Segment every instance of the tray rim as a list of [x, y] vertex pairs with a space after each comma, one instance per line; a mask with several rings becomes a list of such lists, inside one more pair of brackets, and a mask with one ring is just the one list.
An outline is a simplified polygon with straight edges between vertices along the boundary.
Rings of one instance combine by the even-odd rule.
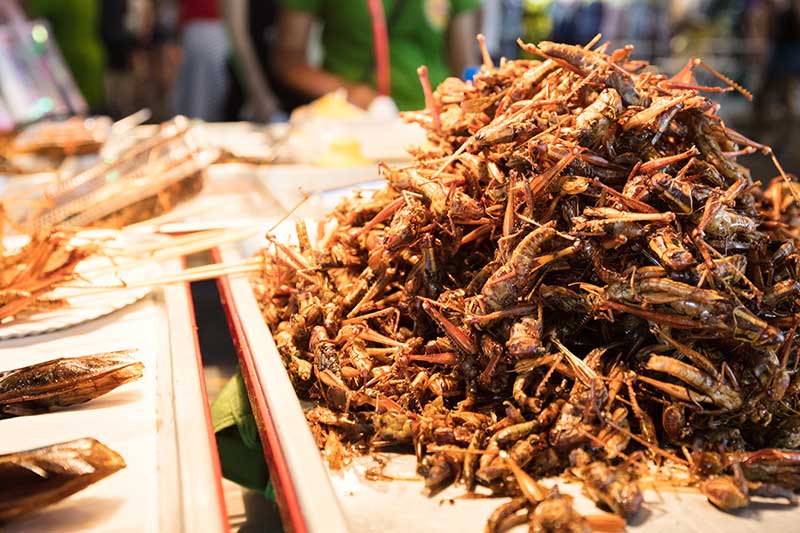
[[[332, 485], [298, 400], [276, 348], [271, 333], [264, 323], [248, 279], [244, 277], [221, 276], [217, 281], [220, 296], [257, 424], [264, 454], [275, 490], [276, 499], [284, 528], [295, 533], [318, 532], [333, 533], [351, 531]], [[294, 400], [283, 406], [281, 417], [301, 423], [304, 430], [292, 436], [282, 433], [274, 414], [281, 395], [288, 391]], [[274, 366], [278, 364], [280, 371], [268, 376], [263, 373], [262, 362], [254, 356], [263, 348], [269, 354]], [[236, 259], [239, 254], [231, 248], [211, 250], [214, 262]], [[289, 443], [292, 450], [287, 451]]]
[[[140, 438], [147, 438], [147, 463], [129, 463], [145, 475], [129, 477], [127, 482], [115, 485], [111, 493], [96, 493], [132, 506], [144, 519], [140, 525], [148, 531], [175, 532], [205, 531], [222, 533], [230, 531], [218, 456], [196, 333], [194, 307], [187, 283], [163, 286], [153, 291], [138, 310], [127, 310], [114, 317], [106, 317], [99, 328], [88, 324], [79, 332], [64, 330], [50, 333], [41, 337], [0, 340], [0, 354], [14, 355], [14, 368], [58, 357], [71, 357], [127, 348], [143, 348], [131, 339], [146, 337], [147, 358], [145, 373], [153, 383], [139, 390], [134, 398], [123, 397], [97, 409], [112, 411], [120, 404], [134, 403], [147, 396], [147, 411], [137, 423], [137, 431], [131, 432], [124, 417], [99, 417], [106, 437], [87, 432], [72, 437], [96, 436], [126, 455], [113, 442], [125, 441], [126, 447], [140, 449]], [[71, 530], [108, 531], [129, 531], [135, 526], [125, 519], [134, 515], [116, 514], [114, 504], [106, 514], [103, 503], [98, 508], [90, 495], [86, 501], [80, 492], [53, 507], [63, 507], [37, 526], [36, 530], [58, 531], [64, 526]], [[84, 409], [64, 409], [42, 416], [56, 416], [51, 431], [41, 434], [23, 417], [17, 418], [17, 434], [22, 436], [21, 444], [33, 440], [36, 444], [7, 450], [12, 452], [68, 440], [61, 430], [71, 425], [73, 414], [83, 418], [83, 425], [97, 426], [91, 405]], [[164, 272], [178, 272], [184, 269], [180, 259], [161, 262]], [[26, 356], [26, 349], [41, 342], [46, 345]], [[138, 497], [144, 490], [149, 494], [144, 505]], [[66, 513], [67, 524], [60, 523], [59, 512]], [[15, 521], [8, 528], [23, 530]], [[83, 340], [89, 340], [92, 348], [86, 347]], [[92, 342], [96, 334], [99, 338], [96, 344]]]
[[[195, 312], [189, 283], [163, 286], [163, 303], [168, 323], [168, 346], [170, 353], [165, 362], [170, 366], [169, 392], [173, 435], [170, 452], [177, 461], [179, 491], [180, 531], [211, 531], [228, 532], [230, 528], [222, 483], [222, 474], [210, 410], [197, 329]], [[164, 270], [183, 270], [186, 265], [186, 258], [170, 261], [172, 268]], [[172, 526], [164, 528], [164, 515], [159, 518], [160, 529], [171, 530]]]

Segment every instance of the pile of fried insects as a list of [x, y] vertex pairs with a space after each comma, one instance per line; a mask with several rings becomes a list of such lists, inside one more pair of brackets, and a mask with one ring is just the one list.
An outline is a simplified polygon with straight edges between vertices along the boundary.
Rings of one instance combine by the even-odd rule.
[[[381, 169], [388, 185], [370, 195], [356, 192], [320, 223], [313, 245], [305, 224], [296, 223], [298, 247], [271, 236], [262, 273], [254, 282], [264, 316], [298, 395], [319, 402], [307, 415], [319, 444], [335, 469], [348, 459], [347, 452], [404, 451], [416, 453], [419, 473], [431, 495], [452, 484], [511, 498], [488, 519], [487, 532], [526, 522], [534, 532], [620, 528], [642, 507], [642, 490], [652, 483], [697, 488], [721, 510], [745, 507], [754, 495], [794, 502], [800, 479], [800, 384], [797, 330], [800, 321], [799, 184], [785, 173], [770, 149], [726, 127], [707, 93], [745, 90], [698, 59], [671, 78], [653, 71], [646, 62], [631, 60], [632, 46], [611, 51], [596, 40], [583, 47], [546, 42], [519, 45], [542, 60], [503, 61], [496, 68], [485, 53], [483, 70], [469, 83], [451, 77], [432, 92], [424, 66], [419, 73], [426, 96], [426, 110], [404, 115], [427, 130], [427, 145], [412, 149], [413, 165]], [[582, 482], [584, 493], [611, 514], [584, 517], [573, 509], [572, 498], [539, 479], [559, 475]], [[763, 187], [736, 158], [757, 151], [774, 160], [777, 177]], [[701, 68], [721, 79], [723, 87], [699, 85], [694, 72]]]

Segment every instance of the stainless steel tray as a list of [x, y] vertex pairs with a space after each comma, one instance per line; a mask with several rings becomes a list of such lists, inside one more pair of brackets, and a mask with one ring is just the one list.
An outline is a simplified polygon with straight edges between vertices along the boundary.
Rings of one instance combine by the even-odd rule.
[[[436, 532], [465, 531], [481, 532], [490, 513], [505, 500], [489, 498], [463, 498], [463, 487], [451, 487], [432, 498], [425, 496], [422, 481], [368, 481], [364, 475], [367, 468], [376, 464], [370, 457], [357, 458], [340, 472], [331, 472], [324, 463], [306, 422], [301, 404], [290, 383], [270, 333], [262, 318], [258, 305], [248, 280], [242, 277], [220, 278], [218, 283], [250, 398], [258, 421], [261, 438], [285, 524], [294, 531], [310, 531], [405, 532], [411, 530]], [[800, 522], [800, 509], [780, 504], [754, 501], [750, 508], [734, 513], [725, 513], [713, 507], [696, 491], [673, 491], [666, 488], [645, 492], [645, 505], [635, 521], [627, 527], [630, 531], [653, 532], [667, 531], [730, 532], [796, 531]], [[599, 513], [593, 502], [581, 495], [579, 486], [558, 480], [544, 480], [544, 484], [558, 483], [561, 490], [574, 496], [577, 510], [586, 514]], [[399, 478], [414, 477], [415, 459], [408, 455], [387, 455], [391, 465], [385, 472]], [[217, 252], [217, 260], [233, 261], [251, 253], [266, 242], [262, 239]], [[272, 232], [278, 236], [291, 234], [292, 221], [288, 221]], [[512, 531], [528, 531], [526, 525]]]
[[[247, 279], [242, 277], [223, 277], [218, 280], [220, 294], [256, 419], [284, 527], [288, 530], [300, 533], [308, 531], [333, 533], [349, 531], [346, 520], [332, 487], [314, 441], [306, 423], [301, 406], [284, 369], [271, 336], [264, 323]], [[216, 259], [231, 260], [238, 256], [234, 250], [216, 254]]]

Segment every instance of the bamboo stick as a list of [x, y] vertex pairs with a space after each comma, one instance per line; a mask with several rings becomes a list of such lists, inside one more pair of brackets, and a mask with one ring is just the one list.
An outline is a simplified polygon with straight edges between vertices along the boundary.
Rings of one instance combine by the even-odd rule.
[[128, 283], [123, 281], [124, 285], [110, 286], [79, 286], [61, 285], [57, 288], [67, 288], [77, 292], [65, 297], [69, 299], [91, 296], [112, 291], [151, 287], [173, 283], [199, 281], [237, 274], [242, 274], [259, 271], [262, 267], [262, 262], [260, 258], [252, 258], [236, 263], [224, 263], [191, 268], [176, 273], [168, 274], [148, 280], [142, 280]]
[[246, 239], [263, 231], [260, 227], [249, 227], [238, 230], [211, 230], [197, 234], [170, 238], [171, 242], [167, 240], [159, 242], [148, 243], [137, 247], [120, 248], [119, 250], [105, 249], [110, 264], [79, 270], [80, 275], [95, 275], [130, 268], [143, 263], [168, 260], [215, 248], [227, 244]]
[[164, 222], [155, 224], [143, 223], [126, 227], [126, 231], [144, 234], [178, 234], [198, 232], [204, 232], [216, 230], [229, 230], [250, 227], [268, 227], [275, 223], [276, 217], [255, 217], [251, 218], [240, 218], [203, 221], [182, 222], [178, 221], [169, 221], [168, 217]]

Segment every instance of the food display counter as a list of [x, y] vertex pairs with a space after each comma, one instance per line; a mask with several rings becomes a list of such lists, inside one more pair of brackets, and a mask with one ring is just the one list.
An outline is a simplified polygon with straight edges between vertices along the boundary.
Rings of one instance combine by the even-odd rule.
[[[330, 117], [268, 134], [248, 124], [202, 125], [181, 117], [114, 136], [114, 125], [98, 159], [47, 169], [36, 176], [3, 181], [0, 229], [27, 234], [22, 244], [3, 234], [0, 316], [0, 350], [0, 472], [47, 489], [65, 477], [13, 453], [89, 436], [121, 454], [127, 467], [16, 517], [14, 492], [0, 486], [0, 517], [11, 531], [226, 531], [229, 527], [216, 442], [188, 282], [215, 279], [229, 333], [245, 385], [235, 390], [232, 424], [219, 431], [233, 450], [262, 448], [269, 481], [259, 457], [247, 456], [265, 486], [254, 487], [277, 500], [284, 530], [302, 533], [433, 531], [747, 531], [796, 529], [800, 488], [798, 336], [800, 323], [799, 186], [768, 149], [726, 126], [705, 93], [747, 91], [703, 62], [693, 61], [674, 78], [655, 75], [625, 47], [615, 51], [594, 41], [585, 47], [546, 42], [522, 47], [542, 60], [504, 61], [495, 68], [489, 57], [472, 82], [450, 78], [433, 93], [421, 69], [427, 108], [405, 116], [420, 128], [383, 129], [360, 116], [331, 128]], [[63, 379], [46, 371], [3, 396], [11, 371], [53, 359], [129, 350], [145, 366], [142, 378], [86, 394], [52, 394]], [[120, 304], [36, 332], [37, 315], [80, 310], [73, 302], [99, 294], [116, 294]], [[773, 161], [778, 175], [763, 187], [736, 158], [758, 153]], [[401, 134], [420, 142], [409, 161], [396, 160]], [[383, 145], [391, 145], [392, 165], [370, 161]], [[704, 68], [721, 86], [698, 85], [694, 69]], [[354, 133], [381, 138], [364, 151]], [[66, 461], [70, 475], [86, 476], [77, 461]], [[302, 158], [308, 139], [320, 142]]]
[[[71, 357], [121, 350], [135, 350], [133, 355], [145, 365], [143, 377], [91, 402], [76, 407], [44, 414], [0, 420], [0, 454], [12, 453], [85, 437], [95, 438], [121, 454], [127, 465], [124, 469], [60, 503], [20, 518], [6, 526], [6, 531], [228, 531], [228, 521], [222, 492], [220, 468], [212, 428], [197, 342], [191, 297], [186, 284], [178, 284], [156, 289], [137, 303], [107, 316], [66, 329], [42, 335], [0, 341], [0, 371], [18, 368], [61, 357]], [[168, 272], [183, 268], [179, 260], [163, 265]]]
[[[92, 308], [90, 295], [76, 307], [4, 325], [0, 342], [0, 373], [64, 357], [77, 357], [125, 350], [144, 365], [143, 376], [87, 403], [32, 416], [0, 418], [0, 454], [11, 454], [86, 437], [95, 439], [119, 454], [127, 465], [122, 470], [57, 503], [6, 523], [7, 531], [227, 531], [229, 527], [218, 454], [210, 414], [191, 292], [187, 281], [148, 287], [145, 279], [135, 279], [141, 288], [100, 293], [100, 310]], [[159, 216], [129, 226], [124, 232], [131, 244], [147, 243], [160, 235], [188, 236], [206, 230], [257, 228], [243, 234], [256, 234], [265, 222], [279, 218], [285, 211], [259, 180], [259, 167], [247, 163], [211, 166], [206, 172], [202, 193]], [[28, 176], [0, 176], [0, 193], [12, 211], [20, 206], [19, 198], [31, 198], [54, 182], [54, 173], [46, 172]], [[148, 265], [146, 277], [177, 276], [187, 268], [204, 264], [201, 255], [172, 257]], [[123, 269], [116, 277], [104, 262], [88, 269], [108, 272], [103, 279], [112, 284], [133, 280]], [[153, 135], [153, 127], [143, 126], [128, 133], [136, 139]], [[22, 241], [13, 234], [3, 242], [10, 251]]]

